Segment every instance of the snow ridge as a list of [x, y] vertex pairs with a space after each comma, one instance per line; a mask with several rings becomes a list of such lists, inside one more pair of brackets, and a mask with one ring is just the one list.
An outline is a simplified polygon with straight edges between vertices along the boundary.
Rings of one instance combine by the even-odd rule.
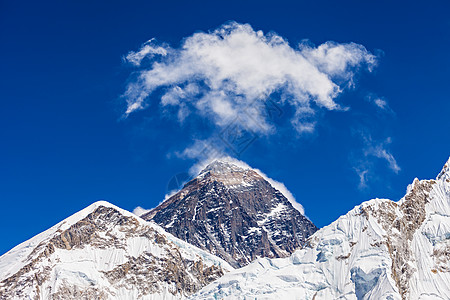
[[99, 201], [82, 210], [35, 237], [17, 246], [0, 258], [0, 299], [21, 299], [25, 298], [52, 299], [75, 299], [179, 299], [188, 296], [232, 269], [225, 261], [180, 240], [164, 231], [160, 226], [142, 219], [105, 201]]
[[230, 272], [193, 295], [190, 299], [316, 299], [354, 299], [358, 300], [377, 299], [395, 300], [412, 299], [450, 299], [450, 184], [448, 161], [436, 180], [415, 180], [404, 197], [398, 203], [387, 199], [374, 199], [361, 204], [331, 224], [319, 230], [309, 238], [305, 247], [293, 253], [290, 257], [277, 259], [261, 258], [245, 267]]
[[[373, 199], [355, 207], [329, 225], [317, 231], [312, 223], [299, 213], [282, 194], [254, 170], [224, 162], [217, 162], [209, 166], [181, 191], [148, 214], [146, 220], [105, 201], [98, 201], [27, 241], [22, 243], [0, 257], [0, 299], [260, 299], [340, 299], [363, 300], [450, 299], [450, 158], [435, 180], [415, 180], [408, 188], [405, 196], [397, 202], [386, 199]], [[235, 270], [225, 260], [246, 266]], [[303, 248], [292, 242], [305, 239]], [[173, 229], [180, 239], [165, 231]], [[163, 228], [153, 221], [162, 221]]]

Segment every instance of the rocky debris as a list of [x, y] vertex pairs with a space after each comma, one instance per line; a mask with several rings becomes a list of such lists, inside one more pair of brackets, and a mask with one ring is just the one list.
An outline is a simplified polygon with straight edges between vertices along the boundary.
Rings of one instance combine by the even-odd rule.
[[317, 230], [313, 223], [295, 209], [285, 196], [254, 170], [242, 168], [228, 162], [220, 161], [215, 161], [204, 169], [197, 177], [186, 184], [183, 189], [171, 197], [156, 208], [141, 217], [145, 219], [154, 221], [166, 230], [181, 239], [222, 258], [235, 267], [241, 267], [260, 257], [266, 257], [275, 258], [288, 256], [303, 245], [308, 237]]

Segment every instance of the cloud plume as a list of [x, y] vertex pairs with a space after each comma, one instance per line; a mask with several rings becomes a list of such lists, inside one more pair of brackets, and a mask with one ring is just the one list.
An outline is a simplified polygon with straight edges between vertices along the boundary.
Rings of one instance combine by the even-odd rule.
[[384, 161], [393, 173], [398, 174], [401, 170], [401, 169], [396, 160], [389, 148], [389, 146], [393, 140], [389, 137], [381, 140], [377, 140], [373, 139], [371, 135], [366, 132], [361, 131], [360, 136], [363, 142], [362, 156], [354, 160], [355, 165], [353, 168], [359, 177], [359, 188], [363, 189], [367, 188], [369, 179], [374, 177], [374, 163], [373, 158], [378, 159]]
[[373, 141], [370, 137], [366, 139], [367, 146], [365, 150], [365, 156], [373, 156], [384, 160], [387, 162], [390, 169], [397, 174], [401, 169], [398, 164], [392, 153], [391, 153], [387, 147], [391, 142], [391, 138], [389, 137], [383, 141], [377, 141], [379, 142]]
[[196, 33], [184, 40], [179, 48], [172, 48], [165, 44], [159, 44], [153, 39], [143, 45], [140, 50], [128, 54], [125, 59], [135, 66], [139, 67], [136, 78], [128, 84], [124, 97], [127, 103], [125, 116], [137, 110], [145, 109], [151, 100], [150, 95], [157, 92], [162, 94], [159, 101], [161, 107], [170, 107], [178, 109], [177, 118], [182, 123], [190, 113], [196, 113], [209, 119], [217, 126], [223, 127], [233, 119], [246, 114], [240, 118], [241, 125], [247, 129], [264, 134], [270, 133], [274, 129], [259, 105], [254, 104], [265, 100], [275, 93], [279, 96], [279, 105], [289, 105], [295, 111], [290, 122], [298, 132], [310, 132], [314, 130], [315, 122], [310, 120], [315, 110], [321, 108], [333, 110], [342, 108], [334, 99], [348, 86], [352, 86], [355, 74], [362, 68], [370, 71], [376, 63], [376, 58], [362, 46], [354, 43], [341, 44], [333, 42], [327, 42], [316, 47], [303, 43], [293, 47], [282, 37], [274, 33], [265, 34], [261, 31], [254, 30], [250, 25], [231, 22], [207, 33], [203, 32]]

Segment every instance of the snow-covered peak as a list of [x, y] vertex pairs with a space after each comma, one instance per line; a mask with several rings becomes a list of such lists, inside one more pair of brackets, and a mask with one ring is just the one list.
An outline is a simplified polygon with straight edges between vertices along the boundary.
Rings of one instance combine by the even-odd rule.
[[253, 169], [249, 166], [244, 164], [240, 164], [238, 160], [229, 159], [223, 158], [225, 159], [216, 160], [207, 165], [192, 182], [202, 182], [204, 183], [213, 181], [220, 182], [224, 184], [229, 187], [235, 187], [235, 188], [248, 186], [253, 185], [257, 182], [264, 179], [261, 175], [257, 170]]
[[[126, 214], [127, 212], [106, 201], [97, 201], [87, 207], [63, 220], [45, 231], [18, 245], [0, 257], [0, 278], [4, 278], [19, 270], [21, 268], [27, 263], [27, 259], [36, 247], [44, 241], [50, 239], [59, 232], [65, 231], [71, 226], [83, 219], [98, 208], [102, 206], [115, 209], [122, 213]], [[146, 221], [142, 220], [140, 221], [144, 222]]]
[[437, 179], [438, 180], [443, 180], [441, 181], [450, 180], [450, 156], [449, 158], [443, 167], [440, 173], [438, 174]]
[[174, 235], [192, 244], [209, 251], [225, 260], [234, 266], [243, 266], [254, 260], [257, 256], [269, 257], [286, 257], [296, 249], [302, 246], [308, 237], [318, 229], [304, 216], [301, 205], [292, 200], [292, 196], [282, 184], [268, 178], [261, 172], [236, 159], [228, 158], [213, 161], [202, 170], [198, 176], [186, 184], [183, 189], [166, 200], [150, 212], [141, 216], [144, 220], [152, 220]]
[[209, 164], [200, 172], [199, 176], [203, 176], [207, 174], [207, 173], [220, 174], [225, 174], [235, 172], [243, 172], [247, 170], [248, 170], [248, 168], [244, 168], [225, 160], [215, 160]]
[[233, 269], [228, 263], [217, 257], [171, 235], [153, 222], [147, 222], [131, 213], [105, 201], [98, 201], [62, 221], [51, 228], [16, 247], [0, 257], [0, 299], [54, 299], [84, 298], [89, 299], [181, 299]]

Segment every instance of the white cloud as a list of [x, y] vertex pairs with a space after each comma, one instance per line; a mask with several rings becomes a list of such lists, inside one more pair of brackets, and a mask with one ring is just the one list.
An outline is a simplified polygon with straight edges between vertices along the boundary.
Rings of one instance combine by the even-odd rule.
[[132, 213], [138, 216], [141, 216], [151, 211], [151, 209], [145, 209], [139, 206], [137, 206], [133, 211]]
[[164, 200], [159, 203], [158, 206], [162, 203], [167, 200], [178, 192], [181, 188], [180, 186], [180, 189], [176, 190], [168, 191], [168, 192], [166, 195], [165, 193]]
[[359, 188], [362, 189], [366, 188], [367, 186], [368, 177], [369, 173], [369, 170], [361, 167], [357, 168], [355, 168], [355, 170], [357, 173], [359, 177]]
[[392, 154], [388, 150], [384, 148], [386, 146], [383, 144], [379, 144], [377, 145], [371, 149], [371, 154], [375, 156], [376, 157], [383, 159], [389, 164], [389, 168], [397, 174], [400, 170], [400, 168], [396, 160]]
[[395, 113], [390, 107], [387, 100], [383, 97], [380, 97], [372, 93], [371, 93], [366, 96], [366, 100], [374, 104], [380, 111], [393, 115], [395, 115]]
[[392, 142], [392, 138], [390, 137], [380, 139], [378, 138], [373, 138], [367, 127], [353, 131], [362, 142], [361, 148], [351, 153], [349, 157], [354, 170], [359, 178], [359, 189], [363, 190], [369, 187], [370, 182], [382, 180], [386, 176], [381, 176], [380, 172], [377, 168], [377, 162], [385, 164], [393, 173], [398, 174], [401, 170], [401, 168], [397, 162], [397, 161], [389, 146]]
[[374, 100], [374, 102], [378, 107], [382, 109], [386, 109], [388, 107], [387, 104], [386, 100], [379, 98], [378, 98]]
[[138, 52], [132, 52], [134, 51], [129, 52], [127, 56], [126, 55], [125, 60], [131, 63], [136, 66], [139, 66], [144, 58], [151, 58], [156, 55], [166, 56], [168, 53], [169, 47], [165, 46], [154, 45], [156, 44], [156, 43], [155, 39], [150, 40], [144, 44]]
[[[146, 57], [152, 62], [151, 66], [140, 71], [138, 78], [129, 84], [124, 95], [127, 102], [126, 115], [147, 107], [148, 96], [157, 90], [163, 90], [161, 105], [165, 107], [172, 106], [179, 109], [177, 118], [182, 122], [190, 113], [195, 112], [211, 120], [218, 126], [225, 126], [233, 118], [241, 116], [240, 121], [245, 128], [268, 135], [273, 129], [264, 113], [259, 110], [264, 106], [252, 105], [256, 102], [265, 100], [276, 91], [280, 96], [280, 105], [288, 105], [294, 108], [296, 112], [291, 122], [299, 132], [310, 132], [314, 130], [314, 122], [303, 120], [305, 109], [321, 107], [331, 110], [342, 108], [334, 100], [346, 86], [352, 85], [355, 72], [361, 68], [366, 68], [370, 71], [376, 62], [375, 57], [362, 46], [354, 43], [340, 44], [329, 41], [315, 48], [301, 43], [298, 47], [291, 47], [285, 39], [274, 33], [265, 34], [261, 31], [256, 31], [249, 25], [232, 22], [208, 33], [196, 33], [184, 40], [180, 48], [175, 49], [164, 45], [158, 45], [152, 39], [138, 51], [129, 53], [126, 59], [138, 67]], [[249, 109], [252, 117], [248, 117]]]
[[395, 173], [397, 174], [401, 169], [398, 164], [395, 158], [388, 148], [389, 144], [392, 142], [390, 136], [384, 140], [378, 141], [373, 140], [370, 135], [363, 136], [365, 145], [364, 154], [366, 157], [371, 156], [385, 160], [388, 164], [389, 168]]
[[177, 152], [173, 153], [179, 158], [186, 159], [192, 159], [196, 161], [189, 170], [189, 174], [192, 176], [197, 176], [199, 172], [205, 168], [208, 164], [217, 159], [224, 159], [228, 157], [224, 148], [223, 143], [218, 142], [211, 138], [206, 140], [195, 140], [193, 144], [185, 149], [181, 152]]

